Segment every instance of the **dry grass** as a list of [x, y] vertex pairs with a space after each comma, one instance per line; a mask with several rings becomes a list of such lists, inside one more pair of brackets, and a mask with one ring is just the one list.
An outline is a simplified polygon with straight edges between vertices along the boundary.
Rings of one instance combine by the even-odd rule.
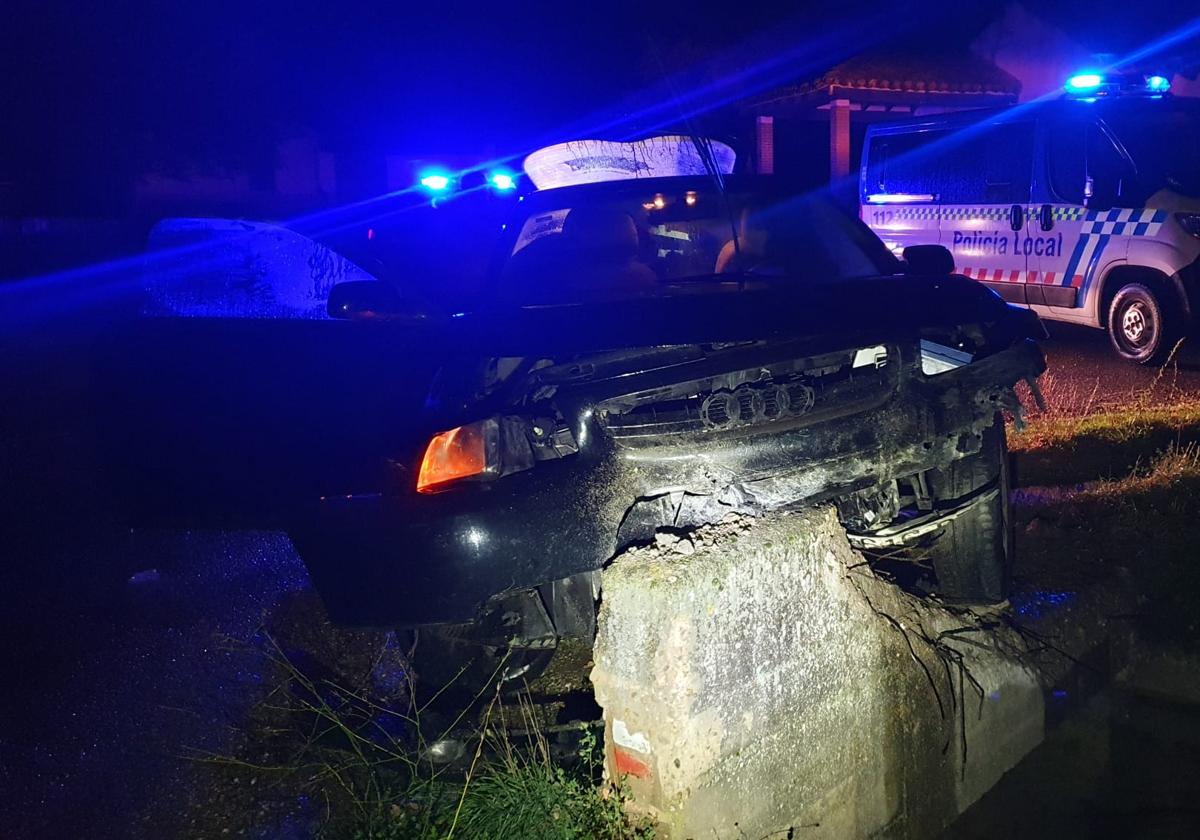
[[1025, 485], [1072, 484], [1087, 481], [1122, 478], [1170, 447], [1183, 448], [1200, 441], [1200, 394], [1183, 390], [1178, 385], [1178, 363], [1173, 357], [1159, 370], [1149, 385], [1126, 392], [1112, 392], [1099, 377], [1092, 381], [1081, 381], [1078, 376], [1060, 377], [1050, 370], [1037, 381], [1044, 401], [1040, 408], [1029, 387], [1023, 383], [1018, 386], [1018, 395], [1025, 410], [1026, 428], [1021, 432], [1009, 432], [1009, 446], [1017, 454], [1018, 480]]
[[1015, 451], [1033, 451], [1057, 446], [1082, 437], [1090, 437], [1114, 443], [1121, 443], [1166, 430], [1183, 433], [1193, 429], [1200, 430], [1200, 397], [1188, 397], [1169, 403], [1098, 407], [1092, 409], [1090, 413], [1070, 413], [1032, 412], [1027, 417], [1027, 429], [1010, 437], [1010, 448]]
[[1083, 489], [1080, 495], [1104, 498], [1126, 500], [1158, 491], [1167, 490], [1185, 483], [1200, 481], [1200, 446], [1192, 443], [1184, 445], [1171, 445], [1165, 450], [1149, 459], [1143, 468], [1136, 468], [1130, 475], [1117, 479], [1100, 481]]
[[1123, 442], [1155, 431], [1200, 427], [1200, 395], [1181, 389], [1178, 384], [1179, 371], [1177, 357], [1182, 344], [1181, 339], [1148, 387], [1122, 392], [1112, 392], [1099, 376], [1091, 382], [1081, 382], [1078, 377], [1060, 377], [1050, 370], [1037, 380], [1043, 399], [1043, 406], [1039, 407], [1029, 388], [1023, 382], [1018, 388], [1018, 394], [1025, 409], [1029, 427], [1023, 434], [1015, 436], [1011, 443], [1014, 450], [1034, 450], [1057, 445], [1081, 436], [1090, 436], [1114, 442]]

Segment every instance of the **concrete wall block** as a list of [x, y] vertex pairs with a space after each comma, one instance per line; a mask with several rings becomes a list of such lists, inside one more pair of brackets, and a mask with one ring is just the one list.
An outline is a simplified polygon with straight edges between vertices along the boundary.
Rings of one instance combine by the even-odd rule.
[[[754, 521], [740, 518], [694, 532], [685, 546], [665, 540], [659, 546], [630, 550], [605, 570], [592, 680], [605, 715], [610, 773], [626, 775], [637, 808], [653, 815], [670, 837], [757, 837], [803, 827], [805, 837], [925, 836], [975, 798], [1030, 747], [1034, 728], [1040, 740], [1040, 690], [1034, 677], [1016, 662], [999, 661], [992, 646], [952, 642], [985, 699], [963, 677], [971, 707], [957, 699], [958, 681], [928, 645], [910, 642], [882, 612], [931, 634], [963, 623], [873, 577], [849, 545], [831, 509]], [[969, 749], [992, 757], [962, 771], [960, 741], [965, 729]], [[1037, 728], [1025, 722], [1036, 695]]]

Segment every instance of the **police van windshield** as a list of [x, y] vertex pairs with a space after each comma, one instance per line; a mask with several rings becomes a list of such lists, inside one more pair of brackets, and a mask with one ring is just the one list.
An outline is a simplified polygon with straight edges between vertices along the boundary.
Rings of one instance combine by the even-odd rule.
[[499, 278], [499, 297], [520, 304], [561, 303], [675, 294], [706, 280], [728, 280], [750, 276], [798, 283], [895, 273], [898, 263], [866, 226], [822, 197], [770, 198], [743, 192], [723, 196], [710, 186], [706, 189], [663, 189], [615, 194], [602, 190], [553, 190], [533, 196], [536, 204], [518, 225]]
[[1195, 102], [1173, 100], [1135, 109], [1121, 109], [1104, 116], [1106, 121], [1129, 153], [1137, 169], [1139, 182], [1144, 189], [1154, 191], [1165, 187], [1188, 196], [1200, 196], [1200, 110]]

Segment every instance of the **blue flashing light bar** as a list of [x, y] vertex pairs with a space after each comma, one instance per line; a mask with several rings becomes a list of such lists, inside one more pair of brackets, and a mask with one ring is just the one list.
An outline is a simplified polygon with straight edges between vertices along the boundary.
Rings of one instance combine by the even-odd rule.
[[420, 177], [419, 181], [422, 186], [433, 192], [445, 192], [451, 185], [451, 179], [447, 174], [433, 172], [426, 174]]
[[1133, 73], [1120, 72], [1104, 73], [1096, 71], [1084, 71], [1071, 76], [1063, 87], [1068, 95], [1085, 102], [1095, 102], [1099, 97], [1147, 96], [1154, 98], [1160, 98], [1171, 90], [1171, 82], [1169, 78], [1160, 74], [1144, 75]]
[[1102, 74], [1091, 72], [1084, 72], [1072, 76], [1066, 81], [1065, 89], [1070, 93], [1082, 93], [1095, 91], [1101, 87], [1106, 80]]
[[1171, 82], [1167, 77], [1160, 75], [1151, 75], [1146, 78], [1145, 86], [1147, 90], [1153, 93], [1164, 93], [1170, 90]]
[[507, 191], [515, 189], [517, 185], [515, 176], [508, 172], [499, 171], [491, 173], [488, 177], [488, 180], [492, 187], [499, 191]]

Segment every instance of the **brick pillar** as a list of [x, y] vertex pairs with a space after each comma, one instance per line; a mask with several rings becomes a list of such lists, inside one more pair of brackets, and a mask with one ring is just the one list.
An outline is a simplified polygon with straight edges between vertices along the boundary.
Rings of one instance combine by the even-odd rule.
[[830, 172], [831, 182], [835, 182], [848, 176], [850, 172], [850, 101], [845, 99], [837, 99], [830, 102]]
[[758, 174], [774, 174], [774, 118], [770, 116], [758, 116], [756, 122], [756, 130], [757, 170]]

